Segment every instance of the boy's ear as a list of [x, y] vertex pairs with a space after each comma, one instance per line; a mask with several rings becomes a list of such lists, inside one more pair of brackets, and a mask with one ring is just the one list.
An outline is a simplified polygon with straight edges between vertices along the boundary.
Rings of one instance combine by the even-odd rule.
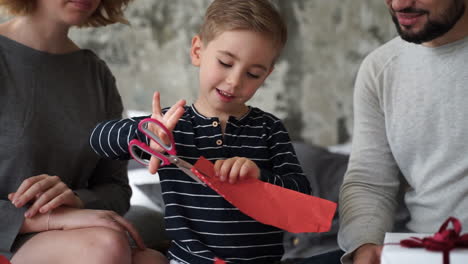
[[193, 37], [192, 41], [191, 52], [190, 50], [191, 61], [193, 65], [198, 67], [200, 66], [201, 56], [202, 45], [202, 41], [199, 35], [197, 35]]

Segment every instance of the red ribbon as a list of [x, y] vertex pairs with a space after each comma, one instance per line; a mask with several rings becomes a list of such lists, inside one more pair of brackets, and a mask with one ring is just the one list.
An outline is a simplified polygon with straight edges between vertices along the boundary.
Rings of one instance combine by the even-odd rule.
[[[400, 245], [405, 247], [412, 248], [424, 248], [431, 251], [443, 251], [443, 264], [449, 264], [450, 262], [449, 254], [452, 249], [457, 248], [468, 248], [468, 234], [460, 235], [462, 227], [460, 222], [457, 218], [449, 217], [442, 225], [437, 233], [434, 234], [434, 236], [421, 238], [413, 237], [400, 241]], [[447, 227], [450, 222], [452, 223], [454, 229], [447, 229]]]

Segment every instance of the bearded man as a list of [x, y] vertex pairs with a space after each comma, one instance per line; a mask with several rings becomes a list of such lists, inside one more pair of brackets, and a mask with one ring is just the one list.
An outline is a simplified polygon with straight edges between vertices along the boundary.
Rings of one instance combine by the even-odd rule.
[[346, 251], [341, 262], [361, 264], [379, 263], [385, 232], [392, 232], [399, 191], [403, 191], [405, 204], [411, 216], [405, 226], [406, 231], [420, 233], [434, 233], [449, 216], [455, 216], [468, 228], [468, 67], [468, 14], [466, 10], [468, 0], [385, 0], [400, 36], [383, 45], [366, 57], [361, 66], [355, 84], [353, 145], [348, 168], [340, 193], [340, 229], [338, 239], [341, 248]]

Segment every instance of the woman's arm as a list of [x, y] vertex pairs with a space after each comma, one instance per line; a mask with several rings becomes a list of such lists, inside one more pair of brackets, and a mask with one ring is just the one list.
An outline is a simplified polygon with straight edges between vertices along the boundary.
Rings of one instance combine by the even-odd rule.
[[87, 188], [73, 190], [83, 203], [85, 208], [90, 209], [97, 209], [112, 210], [122, 215], [129, 209], [131, 196], [132, 192], [128, 182], [127, 169], [127, 161], [120, 161], [102, 159], [101, 158], [90, 179]]
[[16, 208], [9, 200], [5, 200], [1, 199], [0, 202], [0, 210], [1, 214], [0, 221], [0, 252], [10, 252], [11, 247], [23, 224], [24, 214], [26, 210], [25, 208]]
[[[112, 210], [120, 214], [124, 214], [128, 209], [130, 205], [131, 189], [128, 183], [127, 166], [127, 161], [122, 161], [110, 160], [101, 158], [89, 178], [87, 186], [82, 188], [73, 190], [76, 194], [84, 203], [84, 208]], [[105, 115], [101, 116], [102, 120], [122, 119], [123, 105], [121, 97], [116, 86], [116, 80], [104, 61], [99, 60], [100, 79], [101, 85], [97, 86], [103, 88], [104, 101], [102, 102], [105, 106]], [[127, 145], [123, 146], [119, 146], [109, 138], [98, 138], [97, 147], [107, 144], [112, 145], [107, 151], [113, 155], [128, 155]], [[93, 131], [91, 135], [91, 144], [93, 136], [101, 136]], [[124, 156], [121, 160], [127, 160]]]

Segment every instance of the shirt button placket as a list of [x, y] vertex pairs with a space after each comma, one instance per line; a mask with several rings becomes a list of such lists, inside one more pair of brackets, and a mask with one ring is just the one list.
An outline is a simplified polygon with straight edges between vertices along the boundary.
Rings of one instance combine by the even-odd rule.
[[[223, 141], [221, 139], [217, 139], [219, 140], [216, 140], [216, 144], [217, 146], [221, 146], [223, 143]], [[217, 127], [219, 126], [219, 122], [217, 121], [213, 121], [212, 124], [213, 127]]]

